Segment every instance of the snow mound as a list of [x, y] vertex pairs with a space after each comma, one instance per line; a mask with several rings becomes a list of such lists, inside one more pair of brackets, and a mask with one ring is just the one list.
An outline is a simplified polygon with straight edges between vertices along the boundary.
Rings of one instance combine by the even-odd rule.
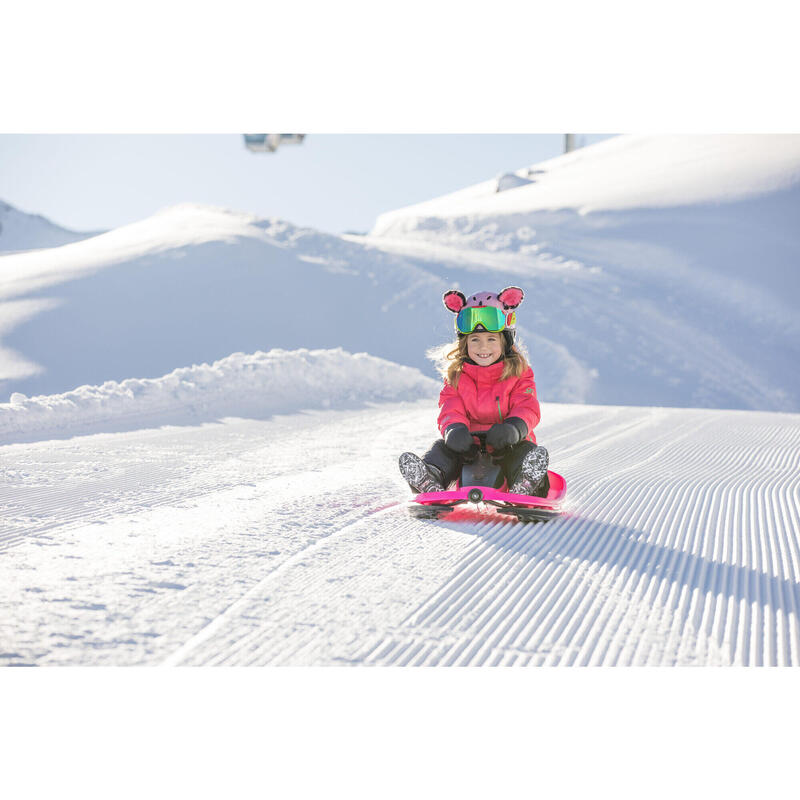
[[365, 249], [362, 245], [276, 219], [193, 203], [185, 203], [162, 210], [153, 216], [81, 242], [42, 251], [0, 256], [0, 395], [4, 401], [15, 391], [30, 396], [58, 394], [83, 384], [96, 385], [137, 376], [159, 376], [185, 364], [210, 363], [237, 352], [340, 347], [351, 353], [366, 350], [377, 356], [425, 369], [424, 351], [431, 343], [429, 330], [415, 324], [400, 338], [389, 309], [400, 303], [407, 315], [416, 302], [403, 294], [413, 290], [433, 310], [446, 287], [444, 281], [406, 260]]
[[356, 408], [368, 403], [406, 401], [435, 396], [439, 384], [416, 369], [362, 353], [352, 354], [338, 348], [327, 350], [274, 350], [250, 354], [236, 353], [216, 362], [177, 369], [162, 377], [153, 379], [128, 379], [121, 382], [109, 381], [100, 386], [84, 386], [62, 394], [29, 398], [14, 392], [9, 403], [0, 404], [0, 444], [164, 425], [196, 424], [226, 417], [262, 417], [308, 409]]
[[93, 232], [78, 232], [61, 228], [40, 215], [27, 214], [0, 200], [0, 252], [7, 252], [56, 247], [85, 239], [97, 234]]

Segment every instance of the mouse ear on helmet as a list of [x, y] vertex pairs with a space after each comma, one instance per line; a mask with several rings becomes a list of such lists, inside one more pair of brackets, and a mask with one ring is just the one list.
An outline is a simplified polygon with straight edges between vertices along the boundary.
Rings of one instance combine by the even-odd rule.
[[464, 294], [456, 290], [450, 290], [445, 292], [442, 299], [446, 308], [453, 313], [458, 313], [466, 304], [466, 298]]
[[506, 308], [511, 309], [518, 307], [524, 299], [524, 293], [522, 289], [515, 286], [504, 288], [498, 295], [498, 299]]

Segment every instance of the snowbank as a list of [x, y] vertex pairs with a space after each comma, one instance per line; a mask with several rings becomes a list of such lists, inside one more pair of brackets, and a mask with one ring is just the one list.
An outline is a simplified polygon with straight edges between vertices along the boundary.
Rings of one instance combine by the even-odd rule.
[[157, 379], [128, 379], [121, 382], [107, 382], [100, 386], [82, 386], [67, 393], [29, 398], [19, 393], [12, 394], [10, 403], [0, 404], [0, 444], [172, 424], [195, 424], [232, 416], [261, 418], [277, 413], [291, 413], [303, 409], [353, 408], [372, 402], [413, 400], [434, 395], [438, 387], [437, 382], [414, 369], [363, 353], [352, 354], [338, 348], [329, 350], [274, 350], [249, 354], [236, 353], [213, 363], [181, 368]]

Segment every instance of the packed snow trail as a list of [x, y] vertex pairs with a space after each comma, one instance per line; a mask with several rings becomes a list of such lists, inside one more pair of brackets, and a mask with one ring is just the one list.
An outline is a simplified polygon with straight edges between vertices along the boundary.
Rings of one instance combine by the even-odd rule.
[[414, 521], [403, 509], [409, 495], [396, 470], [396, 456], [406, 448], [422, 452], [435, 435], [431, 400], [358, 410], [306, 412], [264, 420], [230, 419], [218, 423], [116, 433], [1, 447], [0, 661], [7, 664], [328, 665], [554, 665], [800, 664], [800, 414], [545, 404], [537, 438], [551, 451], [551, 465], [569, 480], [567, 514], [544, 525], [523, 524], [465, 511], [443, 521]]

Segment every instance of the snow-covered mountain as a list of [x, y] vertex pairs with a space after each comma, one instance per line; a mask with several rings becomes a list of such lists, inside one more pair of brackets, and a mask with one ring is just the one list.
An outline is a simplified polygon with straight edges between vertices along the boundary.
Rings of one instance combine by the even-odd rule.
[[99, 232], [78, 232], [65, 229], [53, 223], [41, 215], [25, 213], [0, 200], [0, 252], [11, 252], [54, 247], [88, 238]]
[[74, 244], [35, 253], [21, 253], [0, 258], [0, 390], [30, 395], [63, 392], [81, 385], [137, 377], [158, 377], [178, 367], [215, 361], [234, 353], [287, 349], [344, 347], [348, 352], [366, 352], [401, 363], [426, 366], [424, 351], [431, 343], [431, 327], [418, 324], [426, 316], [420, 307], [435, 307], [446, 283], [404, 258], [373, 251], [331, 235], [223, 209], [187, 204], [169, 208], [150, 218]]
[[493, 180], [428, 203], [382, 215], [370, 236], [335, 236], [244, 213], [188, 204], [170, 208], [140, 222], [62, 247], [0, 257], [0, 393], [49, 394], [107, 381], [161, 376], [177, 368], [270, 349], [343, 347], [436, 373], [425, 350], [452, 338], [452, 318], [440, 305], [441, 292], [454, 286], [467, 291], [519, 283], [528, 294], [519, 314], [520, 338], [529, 351], [542, 397], [552, 401], [638, 405], [700, 406], [792, 411], [800, 409], [800, 322], [798, 318], [800, 239], [800, 136], [642, 137], [619, 137], [519, 171], [520, 183]]
[[[796, 188], [800, 180], [800, 135], [721, 135], [675, 136], [632, 135], [614, 137], [604, 141], [431, 200], [382, 214], [373, 226], [373, 235], [412, 234], [428, 238], [434, 220], [468, 217], [471, 221], [509, 218], [508, 222], [520, 222], [516, 215], [547, 211], [570, 210], [583, 216], [602, 211], [682, 208], [734, 202]], [[680, 231], [675, 231], [675, 239], [680, 241]], [[467, 219], [459, 221], [463, 229]]]
[[529, 288], [527, 314], [519, 314], [537, 356], [560, 352], [563, 361], [572, 360], [579, 396], [588, 401], [798, 410], [800, 401], [800, 374], [794, 367], [800, 355], [800, 136], [620, 136], [518, 171], [528, 181], [510, 189], [494, 180], [380, 216], [367, 240], [389, 251], [468, 261], [475, 271], [502, 265], [516, 269]]

